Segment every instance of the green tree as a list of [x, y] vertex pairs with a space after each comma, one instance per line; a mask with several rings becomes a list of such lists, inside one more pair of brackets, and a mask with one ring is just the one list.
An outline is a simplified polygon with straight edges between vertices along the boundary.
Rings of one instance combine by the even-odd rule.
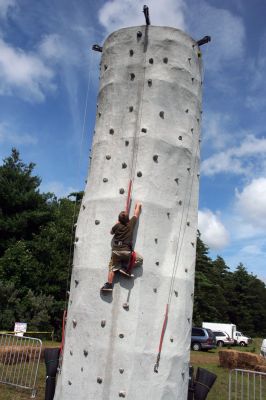
[[19, 240], [31, 240], [33, 235], [39, 232], [42, 226], [52, 219], [52, 208], [50, 204], [53, 200], [52, 194], [40, 194], [38, 189], [41, 181], [39, 177], [31, 175], [35, 164], [31, 163], [27, 164], [23, 163], [19, 157], [19, 153], [16, 149], [12, 149], [11, 155], [5, 159], [2, 166], [0, 166], [0, 258], [9, 246]]

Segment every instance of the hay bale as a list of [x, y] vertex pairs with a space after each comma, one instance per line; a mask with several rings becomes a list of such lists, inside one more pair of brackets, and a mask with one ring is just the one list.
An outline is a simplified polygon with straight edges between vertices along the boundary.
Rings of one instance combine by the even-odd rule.
[[221, 366], [225, 368], [231, 368], [229, 369], [237, 368], [238, 352], [234, 350], [220, 350], [218, 354], [219, 354], [220, 367]]
[[257, 365], [261, 364], [261, 357], [258, 355], [253, 353], [245, 352], [238, 352], [238, 360], [237, 367], [241, 369], [250, 369], [254, 370]]
[[266, 365], [265, 364], [263, 365], [260, 364], [255, 366], [255, 371], [266, 373]]
[[257, 366], [263, 364], [263, 360], [262, 357], [256, 354], [247, 352], [243, 352], [234, 350], [222, 350], [220, 351], [219, 352], [219, 356], [220, 366], [227, 368], [234, 369], [232, 368], [249, 369], [256, 369]]

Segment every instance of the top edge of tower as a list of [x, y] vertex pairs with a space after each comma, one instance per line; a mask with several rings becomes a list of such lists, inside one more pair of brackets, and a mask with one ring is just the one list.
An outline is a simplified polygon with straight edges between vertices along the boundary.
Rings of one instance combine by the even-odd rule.
[[142, 25], [138, 26], [127, 27], [121, 28], [109, 34], [105, 40], [103, 45], [103, 49], [108, 46], [109, 43], [117, 40], [121, 40], [130, 39], [135, 34], [137, 39], [137, 33], [141, 32], [142, 36], [146, 35], [150, 33], [153, 35], [157, 35], [163, 40], [176, 40], [178, 35], [180, 41], [181, 39], [185, 44], [194, 46], [197, 45], [197, 41], [183, 31], [177, 28], [166, 26]]

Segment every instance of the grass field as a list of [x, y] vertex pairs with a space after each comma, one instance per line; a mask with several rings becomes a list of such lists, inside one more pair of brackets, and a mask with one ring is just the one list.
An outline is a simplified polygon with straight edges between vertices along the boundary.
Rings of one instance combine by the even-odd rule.
[[[219, 367], [219, 358], [218, 353], [219, 349], [206, 352], [199, 352], [191, 351], [191, 363], [196, 371], [197, 366], [204, 368], [216, 374], [217, 375], [217, 379], [213, 387], [208, 396], [208, 400], [228, 400], [228, 388], [229, 370]], [[0, 400], [29, 400], [32, 393], [26, 390], [17, 389], [4, 385], [0, 385]], [[41, 361], [37, 380], [37, 393], [36, 400], [44, 400], [45, 388], [45, 374], [46, 376], [44, 361]], [[242, 351], [247, 351], [259, 354], [262, 339], [253, 339], [253, 343], [247, 347], [242, 348], [238, 346], [233, 348]], [[58, 343], [45, 342], [43, 346], [49, 347], [58, 346]]]

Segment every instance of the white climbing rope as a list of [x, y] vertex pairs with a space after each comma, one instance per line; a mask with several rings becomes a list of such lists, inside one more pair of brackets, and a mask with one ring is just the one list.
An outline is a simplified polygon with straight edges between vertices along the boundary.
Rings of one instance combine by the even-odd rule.
[[[85, 131], [87, 119], [88, 104], [88, 100], [90, 91], [91, 81], [92, 58], [90, 55], [89, 70], [87, 88], [86, 93], [85, 104], [84, 108], [83, 119], [81, 135], [79, 152], [77, 168], [78, 173], [77, 176], [77, 180], [80, 174], [81, 166], [82, 150], [83, 148], [85, 135]], [[73, 214], [72, 217], [72, 221], [70, 237], [69, 253], [68, 266], [68, 271], [66, 285], [65, 306], [65, 310], [68, 302], [68, 293], [70, 277], [71, 272], [72, 260], [73, 250], [72, 252], [73, 244], [73, 235], [75, 223], [77, 204], [77, 195], [75, 199]]]
[[[129, 169], [130, 173], [130, 179], [131, 183], [130, 187], [131, 193], [130, 197], [131, 197], [133, 191], [135, 176], [137, 162], [138, 156], [139, 145], [140, 135], [140, 130], [142, 118], [143, 106], [143, 100], [145, 88], [146, 69], [147, 53], [147, 48], [145, 52], [144, 50], [143, 65], [144, 63], [143, 80], [141, 90], [140, 100], [140, 104], [138, 113], [138, 117], [136, 127], [133, 138], [133, 142], [132, 146], [133, 148], [131, 164]], [[149, 29], [147, 25], [145, 28], [145, 35], [148, 34]], [[130, 199], [129, 200], [129, 208], [130, 206]], [[146, 35], [144, 39], [145, 41], [146, 37]], [[144, 45], [145, 47], [145, 43], [144, 41]]]

